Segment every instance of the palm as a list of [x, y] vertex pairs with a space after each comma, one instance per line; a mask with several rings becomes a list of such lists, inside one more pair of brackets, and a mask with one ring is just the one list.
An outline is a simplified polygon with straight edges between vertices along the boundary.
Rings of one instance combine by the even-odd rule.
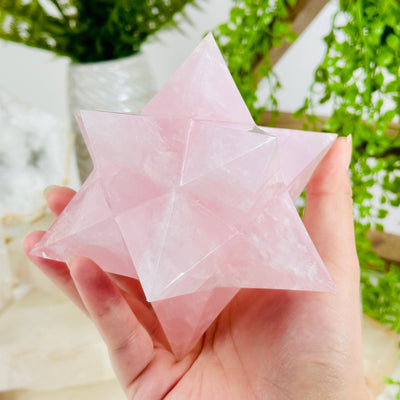
[[[242, 290], [207, 331], [195, 351], [188, 356], [181, 364], [176, 364], [175, 370], [171, 373], [170, 364], [175, 361], [173, 356], [165, 346], [161, 331], [153, 329], [153, 337], [156, 343], [156, 354], [152, 362], [166, 367], [157, 370], [173, 388], [166, 398], [181, 399], [211, 399], [215, 398], [244, 399], [292, 399], [299, 389], [299, 382], [294, 378], [297, 374], [306, 382], [310, 380], [317, 396], [328, 384], [327, 376], [332, 378], [331, 384], [335, 385], [349, 373], [348, 366], [349, 361], [356, 366], [356, 360], [347, 360], [354, 351], [352, 339], [356, 332], [350, 332], [355, 327], [349, 327], [349, 339], [346, 343], [340, 338], [332, 337], [333, 328], [342, 322], [337, 319], [338, 315], [330, 313], [328, 305], [332, 296], [319, 294], [290, 293], [285, 291], [274, 291]], [[149, 376], [126, 390], [133, 394], [151, 382], [161, 378], [157, 376]], [[150, 316], [152, 312], [149, 309], [147, 317], [139, 314], [139, 318], [158, 325]], [[336, 349], [334, 353], [327, 353], [327, 345]], [[339, 319], [346, 319], [342, 314]], [[314, 315], [310, 315], [311, 309]]]
[[[337, 166], [349, 162], [345, 152], [346, 141], [340, 140], [335, 144], [322, 163], [309, 186], [305, 223], [309, 233], [337, 284], [338, 294], [255, 290], [241, 290], [207, 331], [194, 350], [178, 362], [170, 351], [162, 330], [150, 305], [146, 301], [137, 280], [112, 275], [108, 276], [91, 261], [83, 258], [74, 259], [69, 270], [64, 264], [36, 258], [32, 259], [52, 279], [92, 318], [107, 344], [116, 373], [130, 400], [189, 399], [203, 400], [222, 399], [303, 399], [367, 399], [367, 391], [363, 377], [359, 301], [359, 272], [355, 252], [348, 178], [344, 168], [338, 170]], [[66, 189], [56, 189], [48, 198], [50, 208], [58, 215], [75, 193]], [[28, 252], [43, 233], [37, 232], [27, 237], [26, 248]]]

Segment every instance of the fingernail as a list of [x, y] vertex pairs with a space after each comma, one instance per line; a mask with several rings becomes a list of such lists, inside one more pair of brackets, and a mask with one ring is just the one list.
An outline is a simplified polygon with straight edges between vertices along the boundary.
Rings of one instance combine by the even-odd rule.
[[350, 143], [351, 144], [350, 147], [352, 147], [352, 138], [352, 134], [349, 134], [346, 138], [347, 143]]
[[74, 255], [72, 256], [71, 256], [66, 259], [66, 263], [69, 268], [71, 267], [71, 264], [74, 259], [78, 257]]
[[47, 198], [47, 197], [52, 190], [58, 187], [57, 185], [51, 185], [47, 187], [46, 187], [43, 192], [44, 197]]

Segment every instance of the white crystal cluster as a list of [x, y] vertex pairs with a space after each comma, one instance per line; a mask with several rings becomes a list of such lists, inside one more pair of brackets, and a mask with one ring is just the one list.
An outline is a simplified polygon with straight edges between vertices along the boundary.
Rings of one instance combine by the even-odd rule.
[[50, 184], [66, 184], [69, 180], [72, 143], [66, 127], [56, 118], [42, 111], [26, 105], [5, 91], [0, 89], [0, 217], [8, 224], [15, 222], [28, 221], [40, 215], [45, 205], [42, 193], [46, 186]]

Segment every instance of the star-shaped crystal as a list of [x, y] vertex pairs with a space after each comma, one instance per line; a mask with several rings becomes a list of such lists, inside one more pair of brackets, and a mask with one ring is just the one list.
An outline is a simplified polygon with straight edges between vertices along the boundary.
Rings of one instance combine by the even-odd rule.
[[212, 36], [208, 35], [165, 86], [138, 115], [93, 111], [79, 111], [77, 118], [94, 163], [94, 170], [75, 197], [32, 251], [35, 255], [64, 261], [74, 254], [89, 257], [106, 271], [139, 279], [147, 299], [151, 302], [175, 354], [180, 357], [187, 353], [240, 288], [261, 288], [320, 291], [333, 291], [334, 285], [295, 208], [294, 201], [304, 188], [312, 173], [335, 139], [336, 135], [257, 127], [244, 103]]

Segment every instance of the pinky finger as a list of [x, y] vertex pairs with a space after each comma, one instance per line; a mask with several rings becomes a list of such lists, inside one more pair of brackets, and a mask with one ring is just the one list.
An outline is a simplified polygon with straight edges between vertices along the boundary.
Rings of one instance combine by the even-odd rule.
[[71, 274], [78, 290], [93, 322], [95, 323], [107, 346], [116, 374], [122, 385], [126, 390], [151, 361], [154, 354], [154, 348], [152, 340], [145, 328], [138, 320], [118, 288], [105, 273], [92, 260], [82, 257], [74, 258], [70, 265]]

